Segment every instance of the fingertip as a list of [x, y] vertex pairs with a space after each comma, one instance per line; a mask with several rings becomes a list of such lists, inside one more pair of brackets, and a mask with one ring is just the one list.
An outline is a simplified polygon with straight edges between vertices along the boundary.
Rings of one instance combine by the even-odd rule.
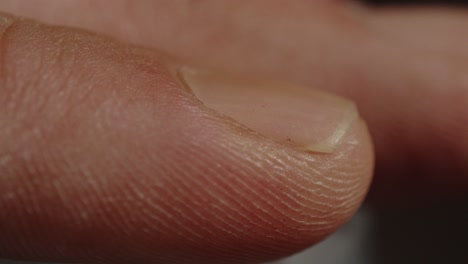
[[[328, 154], [304, 151], [291, 145], [267, 139], [256, 133], [237, 126], [232, 120], [217, 116], [213, 130], [199, 129], [192, 130], [191, 136], [197, 137], [199, 132], [205, 134], [207, 139], [200, 135], [202, 150], [186, 150], [193, 155], [185, 156], [190, 162], [190, 181], [202, 181], [192, 191], [211, 201], [211, 209], [205, 207], [205, 203], [197, 204], [189, 198], [194, 194], [188, 191], [185, 201], [191, 209], [210, 219], [219, 219], [210, 221], [211, 239], [212, 243], [204, 244], [203, 259], [207, 262], [214, 254], [228, 262], [238, 258], [244, 261], [255, 260], [262, 261], [275, 259], [286, 256], [318, 242], [336, 230], [351, 217], [360, 205], [367, 191], [371, 179], [373, 167], [373, 154], [372, 145], [364, 122], [359, 119], [354, 123], [334, 152]], [[192, 115], [192, 120], [204, 127], [213, 127], [208, 120], [194, 120]], [[212, 197], [206, 198], [209, 193]]]
[[[22, 94], [14, 100], [28, 99], [28, 104], [16, 104], [25, 119], [19, 119], [7, 109], [0, 109], [0, 113], [8, 117], [6, 123], [20, 124], [17, 133], [2, 134], [2, 150], [14, 159], [2, 167], [0, 190], [13, 199], [0, 199], [0, 216], [7, 221], [0, 228], [0, 255], [35, 260], [97, 262], [104, 260], [116, 263], [136, 262], [186, 263], [190, 261], [206, 263], [225, 263], [256, 262], [279, 258], [316, 243], [335, 230], [353, 214], [365, 195], [371, 176], [373, 155], [367, 131], [360, 118], [355, 120], [330, 154], [305, 151], [295, 145], [256, 132], [241, 123], [202, 104], [177, 84], [159, 59], [131, 52], [126, 46], [107, 39], [68, 29], [37, 26], [33, 32], [27, 20], [7, 36], [12, 48], [6, 51], [4, 78], [11, 80], [21, 77], [20, 82], [3, 82], [3, 99], [10, 98], [5, 91], [17, 91], [20, 83]], [[13, 144], [17, 135], [29, 133], [25, 144]]]

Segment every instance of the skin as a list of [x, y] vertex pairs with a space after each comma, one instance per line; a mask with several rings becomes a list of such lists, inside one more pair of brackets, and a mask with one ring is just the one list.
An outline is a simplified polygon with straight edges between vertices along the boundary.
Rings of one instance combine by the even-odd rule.
[[253, 263], [283, 257], [313, 244], [335, 230], [351, 216], [365, 196], [373, 167], [373, 154], [368, 134], [362, 121], [356, 124], [336, 152], [330, 155], [310, 154], [261, 137], [203, 107], [173, 80], [167, 69], [167, 55], [183, 63], [241, 74], [278, 78], [345, 95], [356, 101], [370, 129], [376, 149], [376, 180], [372, 190], [376, 202], [397, 204], [444, 198], [467, 193], [468, 101], [465, 59], [468, 49], [463, 45], [468, 21], [463, 11], [420, 9], [370, 10], [343, 2], [321, 2], [299, 1], [286, 5], [280, 1], [252, 1], [248, 3], [235, 1], [115, 1], [111, 7], [106, 1], [45, 1], [33, 6], [29, 0], [0, 2], [0, 8], [11, 13], [29, 16], [50, 23], [84, 28], [109, 35], [122, 41], [152, 48], [145, 49], [74, 29], [45, 26], [29, 21], [3, 19], [1, 92], [0, 129], [1, 220], [0, 256], [12, 258], [82, 262], [142, 263], [200, 262], [205, 263]]
[[372, 135], [376, 151], [376, 177], [371, 190], [372, 200], [382, 206], [421, 205], [444, 197], [454, 198], [465, 194], [468, 187], [468, 150], [468, 95], [465, 60], [468, 55], [466, 27], [468, 19], [464, 9], [426, 8], [395, 8], [373, 9], [345, 1], [296, 1], [286, 4], [282, 1], [251, 1], [247, 4], [234, 1], [136, 1], [118, 0], [109, 5], [106, 0], [71, 1], [47, 0], [40, 5], [33, 4], [34, 0], [5, 0], [0, 4], [5, 10], [32, 17], [51, 23], [81, 27], [108, 34], [129, 42], [155, 48], [189, 63], [219, 70], [250, 75], [271, 77], [337, 93], [356, 101]]
[[372, 172], [373, 154], [368, 133], [362, 121], [355, 123], [335, 152], [329, 155], [307, 153], [284, 143], [274, 142], [203, 106], [184, 88], [178, 86], [170, 74], [164, 57], [156, 52], [130, 46], [86, 32], [41, 25], [35, 22], [6, 18], [2, 22], [2, 70], [0, 104], [4, 106], [0, 112], [0, 181], [0, 216], [1, 222], [0, 255], [7, 258], [31, 260], [96, 263], [188, 263], [255, 263], [288, 255], [319, 241], [342, 225], [357, 209], [367, 191]]

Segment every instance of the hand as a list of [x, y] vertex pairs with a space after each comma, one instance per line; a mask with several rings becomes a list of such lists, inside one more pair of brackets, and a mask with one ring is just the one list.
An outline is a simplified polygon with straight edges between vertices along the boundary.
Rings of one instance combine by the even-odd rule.
[[[254, 262], [284, 256], [316, 242], [334, 230], [354, 212], [365, 194], [372, 168], [372, 158], [366, 131], [357, 120], [331, 155], [299, 151], [296, 147], [262, 137], [238, 127], [237, 123], [205, 108], [176, 84], [167, 68], [167, 59], [158, 52], [127, 47], [84, 33], [21, 22], [8, 27], [6, 36], [5, 69], [3, 100], [13, 106], [5, 110], [1, 149], [5, 162], [1, 165], [5, 197], [0, 204], [2, 219], [10, 219], [4, 226], [6, 241], [25, 239], [29, 254], [17, 246], [19, 242], [0, 247], [4, 255], [79, 261], [87, 261], [99, 258], [123, 262], [146, 262], [190, 259], [217, 262]], [[3, 1], [5, 10], [34, 17], [52, 23], [83, 27], [115, 36], [122, 40], [154, 48], [185, 63], [238, 75], [280, 79], [339, 93], [355, 100], [373, 135], [377, 153], [377, 174], [375, 190], [391, 202], [409, 196], [429, 198], [466, 191], [467, 99], [463, 61], [468, 52], [461, 42], [466, 22], [463, 15], [448, 11], [414, 10], [369, 10], [342, 3], [307, 3], [255, 2], [247, 4], [213, 1], [180, 3], [160, 1], [116, 2], [110, 7], [106, 1], [78, 2], [51, 2], [28, 10], [28, 1]], [[318, 102], [318, 93], [309, 100]], [[427, 25], [437, 27], [427, 33]], [[122, 256], [114, 252], [123, 248]]]

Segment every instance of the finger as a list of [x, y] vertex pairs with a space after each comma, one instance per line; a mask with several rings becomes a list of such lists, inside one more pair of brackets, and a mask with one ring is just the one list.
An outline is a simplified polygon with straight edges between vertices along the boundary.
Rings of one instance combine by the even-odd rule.
[[[362, 111], [367, 112], [366, 117], [372, 125], [380, 160], [377, 171], [379, 178], [375, 185], [373, 196], [383, 199], [385, 194], [400, 190], [400, 199], [417, 201], [438, 200], [444, 196], [451, 197], [465, 194], [468, 189], [468, 83], [466, 78], [468, 50], [464, 44], [468, 22], [465, 11], [420, 9], [395, 10], [387, 9], [375, 14], [369, 21], [370, 28], [375, 32], [379, 32], [380, 42], [368, 47], [370, 55], [366, 60], [370, 77], [350, 96], [354, 98], [369, 91], [374, 87], [380, 87], [375, 96], [368, 96], [364, 101]], [[371, 112], [370, 108], [381, 108], [379, 116]], [[388, 54], [385, 61], [379, 58], [382, 53]], [[401, 29], [397, 32], [392, 25]], [[378, 96], [379, 100], [371, 101]], [[432, 29], [430, 34], [426, 28]]]
[[466, 42], [468, 19], [465, 11], [425, 9], [367, 9], [345, 1], [338, 2], [296, 1], [285, 4], [281, 1], [252, 1], [245, 3], [218, 1], [141, 1], [137, 3], [121, 0], [110, 5], [105, 1], [73, 2], [53, 1], [38, 8], [27, 1], [3, 1], [4, 8], [52, 22], [85, 27], [117, 36], [128, 41], [155, 47], [184, 60], [214, 68], [246, 74], [253, 72], [335, 92], [354, 99], [368, 123], [376, 145], [377, 159], [375, 195], [392, 202], [399, 200], [410, 201], [437, 199], [445, 195], [455, 195], [468, 189], [468, 147], [467, 126], [468, 120], [467, 67], [465, 62], [468, 55]]
[[[235, 263], [258, 262], [285, 256], [317, 242], [336, 229], [351, 216], [361, 202], [369, 184], [372, 167], [372, 152], [366, 129], [357, 116], [353, 103], [316, 91], [279, 85], [270, 94], [262, 94], [266, 86], [261, 83], [231, 80], [202, 72], [178, 70], [180, 79], [174, 79], [168, 70], [163, 58], [149, 51], [128, 47], [98, 36], [63, 28], [46, 27], [32, 22], [2, 17], [2, 72], [0, 82], [0, 247], [0, 257], [17, 259], [68, 262], [155, 263]], [[239, 95], [233, 85], [252, 85]], [[213, 86], [218, 89], [215, 97], [210, 97]], [[298, 94], [290, 95], [289, 89], [295, 89]], [[283, 107], [280, 115], [275, 109]]]

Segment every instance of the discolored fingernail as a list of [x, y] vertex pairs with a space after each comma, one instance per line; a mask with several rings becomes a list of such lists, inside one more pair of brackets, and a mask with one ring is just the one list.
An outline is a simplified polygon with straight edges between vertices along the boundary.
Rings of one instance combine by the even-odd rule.
[[324, 153], [329, 153], [333, 152], [351, 126], [359, 118], [356, 106], [352, 101], [321, 91], [302, 86], [278, 82], [238, 77], [228, 75], [196, 70], [186, 67], [177, 69], [177, 77], [204, 105], [222, 114], [230, 117], [249, 128], [265, 136], [277, 141], [283, 141], [308, 151]]

